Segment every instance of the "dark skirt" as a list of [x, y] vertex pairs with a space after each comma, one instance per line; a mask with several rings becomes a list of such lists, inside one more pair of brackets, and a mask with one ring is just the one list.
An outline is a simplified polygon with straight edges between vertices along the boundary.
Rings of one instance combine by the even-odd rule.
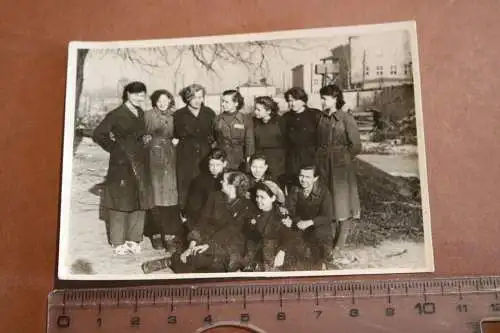
[[173, 206], [158, 206], [152, 209], [147, 211], [145, 223], [144, 234], [145, 236], [150, 237], [156, 234], [173, 235], [178, 235], [182, 228], [182, 223], [180, 217], [180, 210], [178, 205]]

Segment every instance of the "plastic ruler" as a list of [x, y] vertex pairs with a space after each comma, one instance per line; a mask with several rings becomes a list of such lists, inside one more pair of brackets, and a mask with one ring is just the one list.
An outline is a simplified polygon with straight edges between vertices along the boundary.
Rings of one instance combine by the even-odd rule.
[[437, 332], [500, 332], [500, 277], [461, 277], [451, 278], [376, 280], [290, 280], [208, 283], [201, 282], [194, 285], [170, 285], [117, 288], [56, 290], [49, 295], [47, 333], [133, 332], [285, 332], [303, 333], [316, 332], [402, 332], [406, 333]]

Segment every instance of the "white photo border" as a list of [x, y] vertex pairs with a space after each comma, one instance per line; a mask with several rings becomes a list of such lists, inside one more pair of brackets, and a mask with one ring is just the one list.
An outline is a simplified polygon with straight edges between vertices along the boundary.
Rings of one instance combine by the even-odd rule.
[[[239, 278], [275, 278], [364, 275], [422, 273], [434, 272], [435, 268], [431, 227], [431, 220], [429, 196], [426, 151], [426, 145], [422, 107], [419, 53], [416, 20], [376, 24], [278, 31], [257, 33], [180, 38], [120, 41], [96, 41], [92, 42], [74, 41], [69, 43], [67, 69], [65, 110], [60, 202], [57, 273], [59, 280], [149, 280]], [[407, 30], [410, 36], [416, 117], [417, 135], [418, 164], [420, 180], [425, 256], [425, 266], [418, 268], [400, 268], [348, 269], [312, 271], [254, 272], [214, 273], [190, 273], [186, 274], [166, 273], [140, 274], [135, 275], [125, 274], [72, 274], [68, 265], [69, 231], [71, 212], [71, 196], [73, 165], [73, 150], [75, 115], [75, 100], [77, 72], [76, 67], [78, 49], [94, 49], [141, 48], [175, 45], [224, 43], [235, 43], [256, 40], [264, 40], [332, 37], [336, 35], [347, 35], [351, 34], [364, 35], [395, 31], [397, 30]]]

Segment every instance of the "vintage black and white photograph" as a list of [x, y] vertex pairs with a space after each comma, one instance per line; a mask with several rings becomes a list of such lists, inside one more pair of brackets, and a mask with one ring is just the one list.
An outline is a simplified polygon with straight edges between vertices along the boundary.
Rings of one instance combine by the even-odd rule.
[[189, 38], [135, 41], [73, 42], [69, 45], [61, 197], [58, 277], [65, 280], [118, 280], [236, 277], [272, 277], [431, 272], [434, 268], [425, 150], [416, 24], [412, 21], [370, 25]]

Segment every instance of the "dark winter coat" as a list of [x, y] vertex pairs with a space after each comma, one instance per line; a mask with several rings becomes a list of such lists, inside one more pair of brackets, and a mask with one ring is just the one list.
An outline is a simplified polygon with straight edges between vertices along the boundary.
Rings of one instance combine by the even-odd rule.
[[176, 162], [177, 180], [179, 199], [179, 204], [183, 210], [186, 203], [189, 187], [192, 180], [200, 173], [200, 169], [206, 166], [206, 158], [215, 139], [214, 135], [215, 121], [215, 111], [203, 105], [196, 118], [187, 106], [177, 110], [174, 114], [174, 137], [180, 140], [177, 147], [177, 158]]
[[[297, 232], [297, 237], [302, 237], [305, 245], [310, 253], [311, 261], [317, 262], [326, 258], [333, 245], [333, 232], [332, 223], [334, 219], [332, 203], [332, 197], [328, 188], [318, 180], [314, 185], [309, 195], [306, 197], [301, 187], [296, 186], [292, 188], [287, 198], [287, 207], [291, 218], [293, 222], [292, 228]], [[297, 229], [297, 222], [302, 220], [312, 220], [314, 225], [304, 230]]]
[[275, 256], [283, 247], [284, 239], [286, 230], [281, 221], [282, 217], [278, 208], [275, 205], [272, 210], [267, 212], [262, 211], [258, 211], [256, 215], [252, 218], [245, 228], [246, 242], [246, 252], [249, 257], [252, 258], [252, 263], [260, 266], [260, 270], [268, 271], [273, 267]]
[[360, 205], [357, 182], [356, 167], [356, 162], [355, 158], [361, 151], [361, 144], [360, 135], [357, 124], [354, 118], [350, 113], [340, 110], [338, 110], [331, 115], [323, 114], [319, 122], [318, 129], [318, 150], [316, 154], [316, 160], [322, 177], [329, 188], [332, 194], [333, 199], [332, 204], [334, 208], [334, 215], [337, 220], [344, 220], [350, 218], [359, 218], [360, 214]]
[[235, 271], [244, 267], [249, 263], [250, 259], [245, 256], [245, 240], [244, 227], [248, 221], [255, 213], [255, 207], [251, 201], [245, 198], [237, 198], [232, 202], [228, 202], [226, 195], [220, 191], [211, 194], [207, 201], [199, 218], [196, 222], [189, 222], [189, 227], [191, 231], [188, 236], [188, 242], [194, 240], [198, 245], [205, 244], [209, 245], [209, 249], [200, 256], [192, 256], [188, 265], [192, 271], [196, 272], [200, 271], [225, 272]]
[[127, 212], [152, 208], [152, 195], [149, 168], [148, 148], [144, 143], [143, 138], [146, 133], [143, 110], [138, 110], [138, 117], [124, 104], [109, 112], [93, 132], [93, 140], [106, 151], [110, 153], [109, 165], [103, 188], [103, 195], [102, 206], [109, 209]]
[[256, 154], [262, 155], [266, 158], [272, 177], [275, 181], [279, 181], [286, 171], [285, 167], [286, 157], [286, 128], [284, 119], [279, 116], [273, 117], [266, 123], [259, 119], [254, 119], [255, 149]]
[[289, 177], [294, 177], [298, 175], [300, 168], [303, 164], [312, 164], [315, 160], [315, 154], [317, 147], [317, 128], [319, 119], [321, 115], [321, 111], [311, 108], [306, 107], [304, 111], [300, 113], [289, 111], [284, 114], [286, 133], [287, 154], [286, 163], [286, 169]]
[[210, 173], [206, 171], [201, 173], [191, 182], [188, 194], [188, 198], [187, 202], [185, 206], [185, 213], [188, 220], [196, 221], [201, 213], [203, 208], [209, 197], [213, 192], [218, 192], [221, 188], [221, 176], [215, 177]]

